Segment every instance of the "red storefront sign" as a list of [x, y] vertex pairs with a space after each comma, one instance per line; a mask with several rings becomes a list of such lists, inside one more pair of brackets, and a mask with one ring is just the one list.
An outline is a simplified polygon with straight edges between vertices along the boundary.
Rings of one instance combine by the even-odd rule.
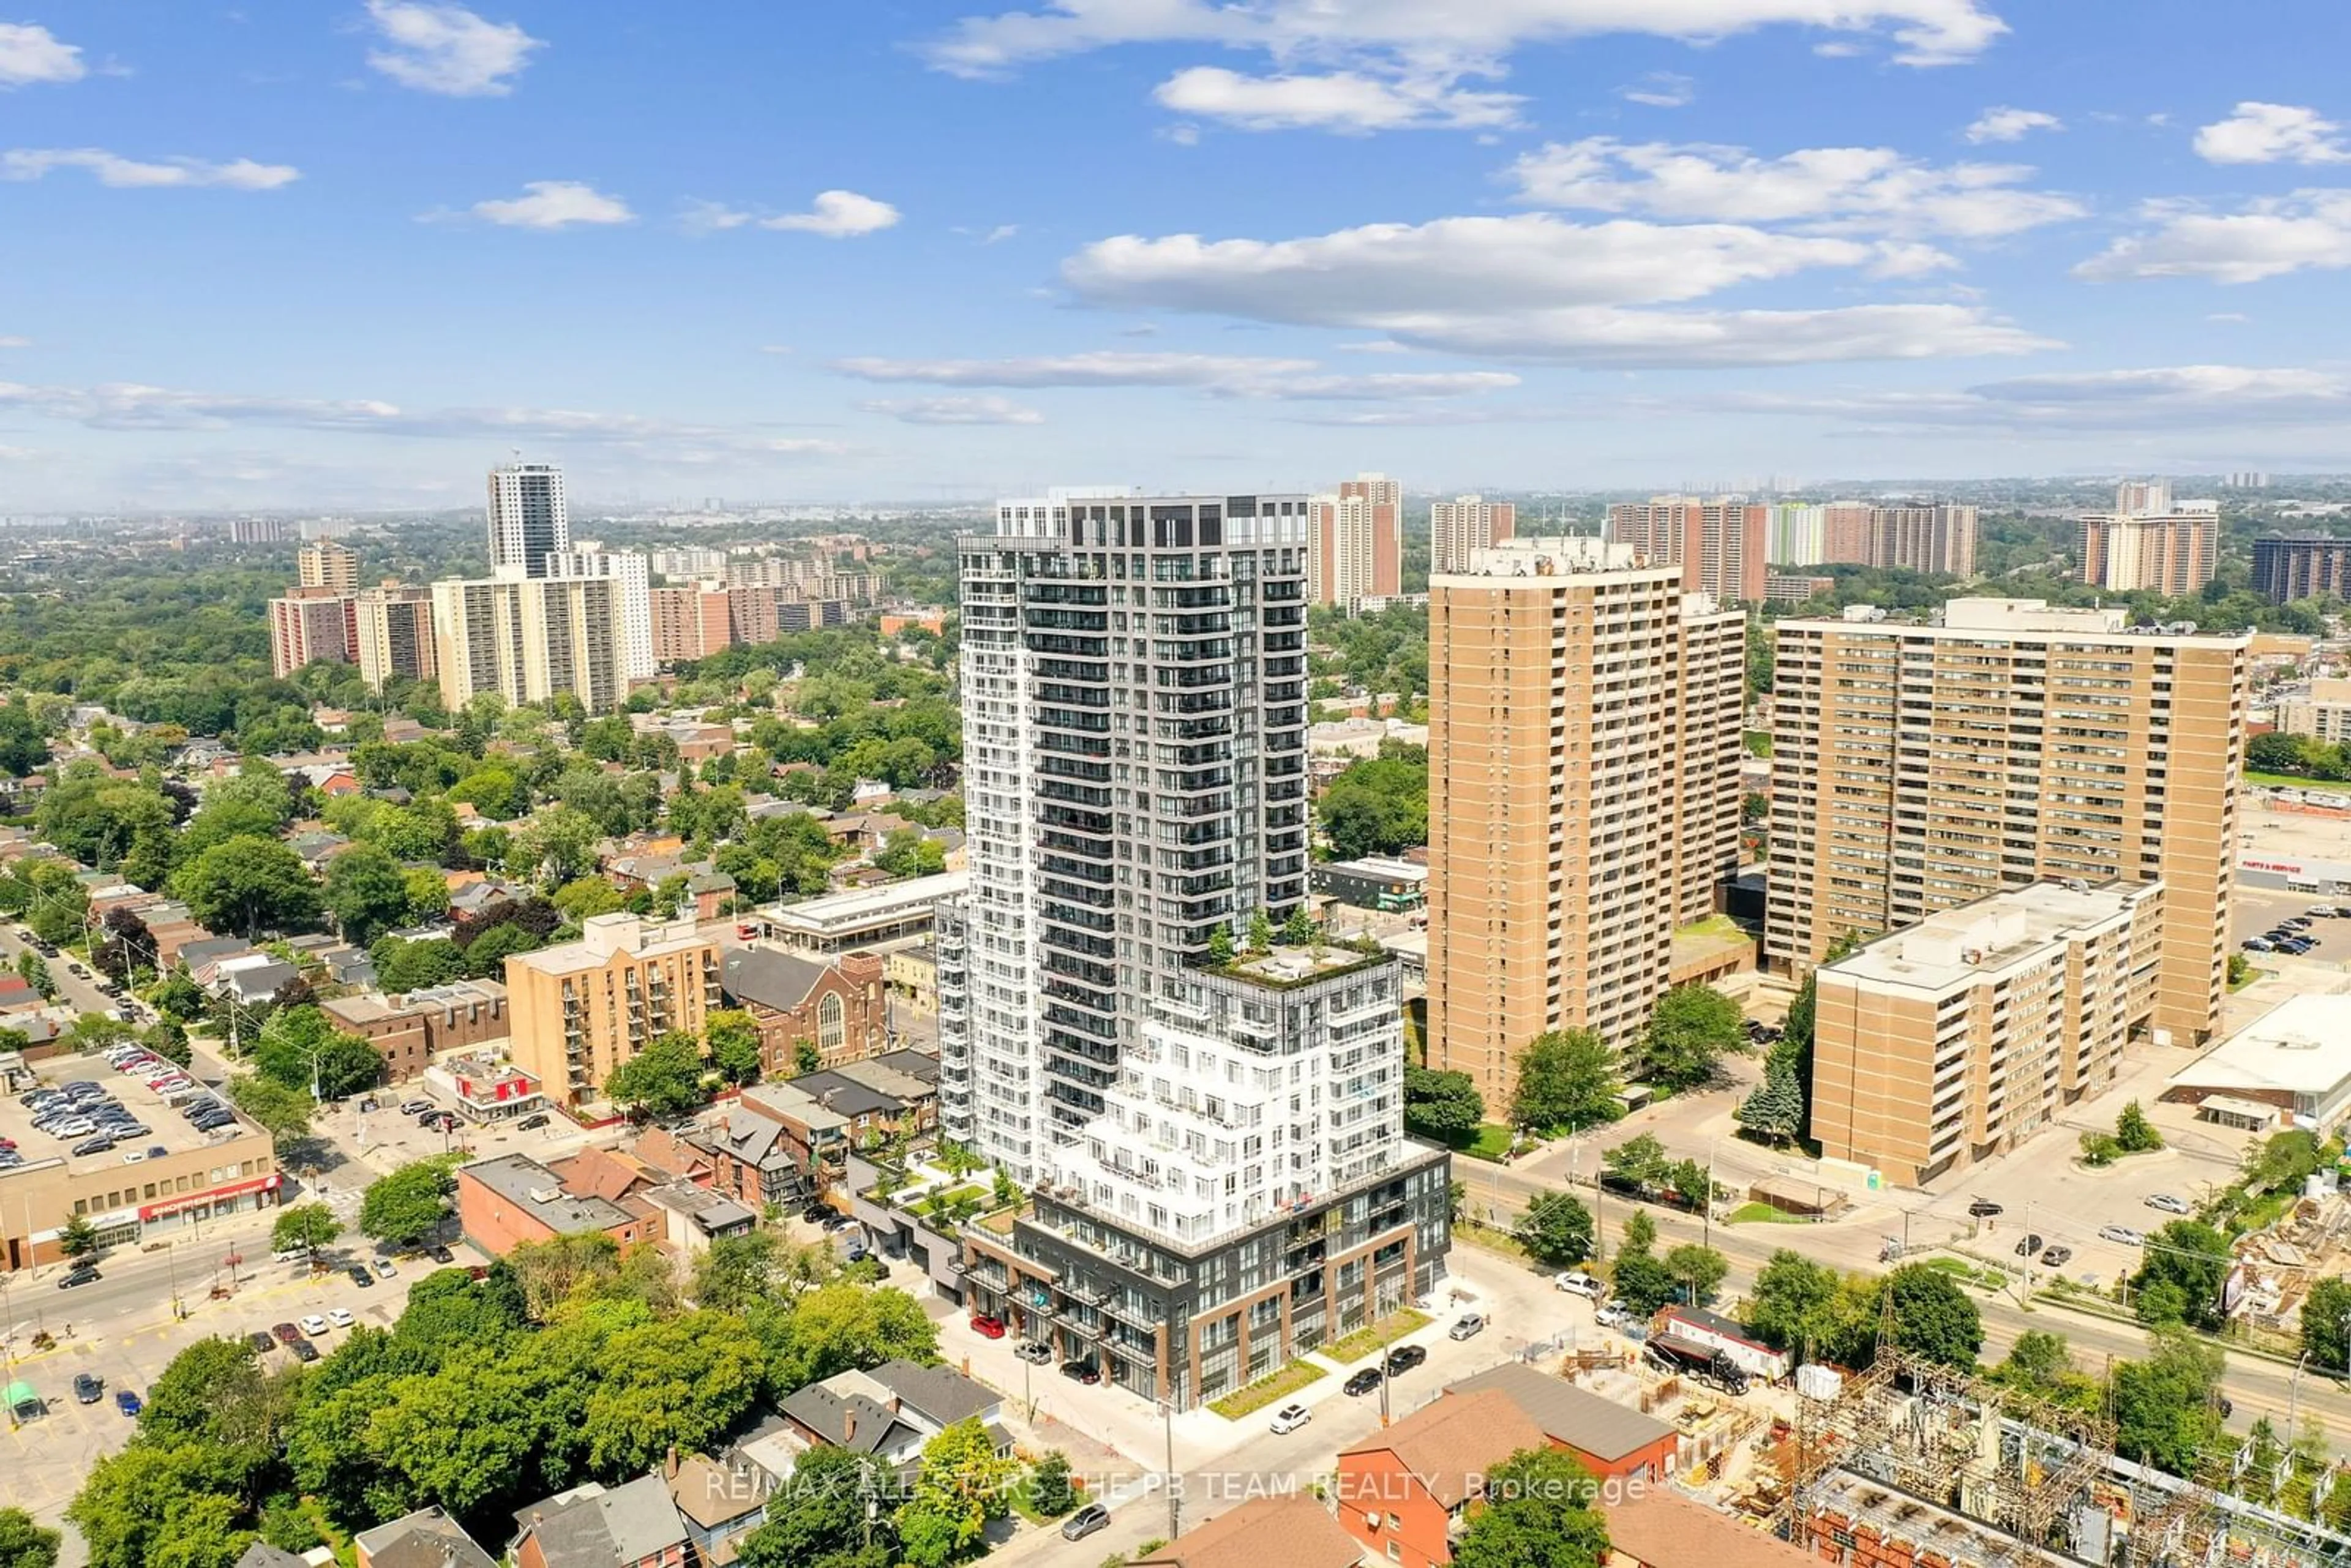
[[259, 1191], [275, 1191], [282, 1179], [277, 1173], [265, 1176], [225, 1185], [202, 1192], [182, 1195], [141, 1207], [138, 1212], [141, 1220], [144, 1222], [193, 1207], [231, 1199]]

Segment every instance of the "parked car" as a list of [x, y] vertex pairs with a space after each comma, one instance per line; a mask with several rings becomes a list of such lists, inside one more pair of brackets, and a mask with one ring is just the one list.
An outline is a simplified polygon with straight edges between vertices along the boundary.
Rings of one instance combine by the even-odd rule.
[[298, 1326], [304, 1336], [319, 1337], [327, 1333], [329, 1325], [323, 1315], [312, 1314], [300, 1319]]
[[2043, 1239], [2038, 1233], [2032, 1233], [2020, 1239], [2014, 1249], [2016, 1255], [2020, 1257], [2030, 1257], [2040, 1251], [2044, 1244]]
[[139, 1416], [143, 1406], [142, 1401], [135, 1392], [126, 1389], [115, 1391], [114, 1400], [117, 1409], [123, 1416], [134, 1418]]
[[2061, 1267], [2072, 1258], [2073, 1254], [2071, 1248], [2061, 1245], [2053, 1245], [2043, 1251], [2040, 1260], [2044, 1266], [2052, 1268]]
[[2306, 915], [2290, 916], [2280, 923], [2283, 927], [2296, 931], [2307, 931], [2314, 922]]
[[104, 1384], [101, 1378], [88, 1373], [81, 1373], [74, 1377], [72, 1385], [77, 1402], [85, 1405], [95, 1404], [103, 1396]]
[[301, 1336], [301, 1332], [294, 1322], [288, 1321], [273, 1324], [270, 1333], [278, 1343], [289, 1346]]
[[1604, 1305], [1595, 1312], [1595, 1321], [1600, 1326], [1621, 1330], [1628, 1328], [1638, 1321], [1635, 1313], [1620, 1303], [1611, 1302]]
[[374, 1282], [374, 1277], [363, 1264], [351, 1264], [346, 1270], [346, 1274], [355, 1285], [364, 1288], [371, 1287]]
[[1095, 1363], [1090, 1358], [1077, 1358], [1062, 1363], [1060, 1369], [1061, 1375], [1083, 1385], [1095, 1385], [1101, 1381], [1101, 1374]]
[[246, 1343], [258, 1354], [266, 1354], [276, 1346], [277, 1342], [268, 1332], [254, 1331], [246, 1335]]
[[1423, 1347], [1415, 1343], [1395, 1346], [1385, 1358], [1385, 1374], [1392, 1377], [1426, 1363], [1428, 1352]]
[[307, 1364], [319, 1360], [319, 1353], [312, 1343], [307, 1338], [298, 1338], [288, 1347], [298, 1362]]
[[392, 1260], [388, 1258], [379, 1258], [375, 1264], [375, 1270], [378, 1275], [385, 1280], [396, 1277], [397, 1270]]
[[438, 1109], [431, 1100], [419, 1098], [403, 1102], [398, 1108], [400, 1113], [413, 1117]]
[[2169, 1214], [2185, 1216], [2193, 1213], [2191, 1206], [2182, 1198], [2167, 1193], [2157, 1193], [2144, 1199], [2147, 1206]]
[[2101, 1239], [2130, 1247], [2139, 1247], [2145, 1245], [2146, 1238], [2143, 1233], [2130, 1228], [2117, 1224], [2105, 1226], [2099, 1230], [2098, 1234]]
[[73, 1289], [97, 1282], [103, 1277], [95, 1266], [85, 1264], [76, 1268], [59, 1280], [57, 1288], [61, 1290]]
[[1604, 1287], [1597, 1278], [1583, 1270], [1570, 1270], [1555, 1275], [1552, 1281], [1555, 1288], [1595, 1301], [1604, 1292]]
[[1065, 1540], [1075, 1542], [1107, 1527], [1110, 1522], [1110, 1515], [1105, 1506], [1097, 1501], [1081, 1506], [1063, 1521], [1061, 1531]]
[[326, 1315], [329, 1322], [333, 1327], [340, 1329], [350, 1329], [355, 1324], [354, 1315], [347, 1309], [340, 1307], [329, 1308]]
[[1015, 1354], [1018, 1358], [1034, 1364], [1045, 1364], [1053, 1359], [1053, 1350], [1049, 1344], [1034, 1342], [1025, 1342], [1016, 1349]]
[[1968, 1212], [1970, 1217], [1979, 1218], [1997, 1217], [2004, 1212], [2004, 1207], [1999, 1203], [1979, 1197], [1969, 1205]]
[[539, 1129], [550, 1125], [550, 1116], [544, 1113], [535, 1113], [521, 1119], [517, 1124], [518, 1130], [528, 1131]]
[[1483, 1332], [1487, 1325], [1487, 1320], [1480, 1313], [1469, 1312], [1456, 1320], [1448, 1331], [1448, 1338], [1457, 1341], [1464, 1341]]
[[426, 1255], [436, 1263], [446, 1264], [454, 1263], [455, 1260], [454, 1252], [444, 1244], [435, 1243], [426, 1249]]
[[1271, 1420], [1269, 1429], [1276, 1435], [1283, 1435], [1299, 1429], [1309, 1424], [1312, 1417], [1309, 1407], [1300, 1403], [1291, 1403], [1278, 1408]]
[[1374, 1367], [1365, 1367], [1350, 1375], [1343, 1386], [1343, 1392], [1351, 1396], [1360, 1396], [1368, 1394], [1380, 1387], [1384, 1379], [1381, 1369]]
[[984, 1315], [975, 1315], [970, 1320], [970, 1325], [974, 1332], [991, 1339], [1002, 1339], [1006, 1333], [1006, 1326], [1000, 1319]]

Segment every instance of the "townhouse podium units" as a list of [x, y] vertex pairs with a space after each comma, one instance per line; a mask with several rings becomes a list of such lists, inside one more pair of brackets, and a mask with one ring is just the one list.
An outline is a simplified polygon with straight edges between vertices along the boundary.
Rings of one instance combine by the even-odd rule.
[[1840, 936], [1894, 932], [2001, 889], [2046, 878], [2163, 883], [2161, 966], [2153, 1027], [2157, 1039], [2188, 1045], [2213, 1031], [2223, 995], [2251, 665], [2248, 636], [2198, 635], [2192, 626], [2134, 627], [2122, 609], [2053, 608], [2039, 601], [1951, 600], [1938, 622], [1884, 620], [1883, 612], [1850, 610], [1845, 620], [1781, 620], [1776, 632], [1771, 857], [1765, 954], [1770, 967], [1801, 973], [1819, 962]]
[[1436, 1288], [1448, 1245], [1449, 1155], [1403, 1136], [1401, 1019], [1396, 961], [1351, 949], [1280, 948], [1221, 967], [1193, 969], [1153, 1007], [1098, 1114], [1072, 1143], [1048, 1149], [1045, 1174], [1029, 1206], [998, 1228], [967, 1228], [961, 1266], [966, 1302], [1065, 1358], [1093, 1358], [1108, 1381], [1182, 1409], [1218, 1397]]
[[1160, 496], [1073, 490], [1000, 504], [996, 532], [959, 541], [969, 892], [939, 904], [941, 1121], [948, 1134], [1026, 1183], [1039, 1178], [1049, 1148], [1100, 1113], [1147, 1003], [1178, 986], [1219, 930], [1241, 932], [1260, 909], [1278, 925], [1307, 897], [1305, 606], [1309, 503], [1305, 496]]

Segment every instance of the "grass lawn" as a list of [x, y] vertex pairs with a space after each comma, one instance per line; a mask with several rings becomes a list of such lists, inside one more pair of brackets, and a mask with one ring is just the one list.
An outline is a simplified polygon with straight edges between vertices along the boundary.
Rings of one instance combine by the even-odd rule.
[[2338, 793], [2351, 793], [2351, 783], [2256, 771], [2248, 769], [2241, 776], [2246, 783], [2266, 787], [2315, 789]]
[[1742, 739], [1745, 748], [1750, 755], [1767, 758], [1772, 756], [1772, 737], [1769, 731], [1742, 731]]
[[1756, 1223], [1803, 1224], [1808, 1222], [1803, 1218], [1784, 1212], [1769, 1204], [1761, 1202], [1750, 1202], [1732, 1210], [1727, 1218], [1727, 1222], [1733, 1224]]
[[1511, 1129], [1506, 1125], [1483, 1122], [1475, 1135], [1467, 1141], [1451, 1145], [1454, 1153], [1499, 1164], [1508, 1154], [1511, 1146]]
[[1428, 1315], [1411, 1309], [1403, 1309], [1379, 1322], [1366, 1326], [1319, 1347], [1319, 1354], [1341, 1363], [1353, 1363], [1378, 1352], [1384, 1344], [1425, 1326], [1432, 1321]]
[[1963, 1283], [1974, 1285], [1989, 1291], [1998, 1291], [2007, 1284], [2007, 1276], [1998, 1270], [1974, 1264], [1966, 1260], [1954, 1257], [1941, 1256], [1927, 1260], [1927, 1267], [1947, 1274]]
[[1726, 915], [1716, 914], [1678, 927], [1673, 934], [1677, 937], [1742, 936], [1747, 934], [1735, 920]]
[[1322, 1368], [1301, 1360], [1290, 1364], [1265, 1378], [1211, 1403], [1208, 1408], [1228, 1419], [1238, 1419], [1306, 1386], [1326, 1375]]
[[2273, 972], [2248, 965], [2242, 978], [2230, 982], [2230, 989], [2233, 992], [2241, 990], [2269, 977]]
[[[1047, 1525], [1067, 1516], [1069, 1509], [1059, 1514], [1045, 1514], [1036, 1509], [1030, 1497], [1030, 1478], [1024, 1476], [1019, 1484], [1009, 1489], [1008, 1494], [1011, 1508], [1023, 1519], [1032, 1524]], [[1081, 1489], [1075, 1491], [1072, 1508], [1087, 1500]]]
[[1456, 1221], [1451, 1233], [1456, 1241], [1468, 1243], [1483, 1250], [1512, 1260], [1531, 1269], [1538, 1268], [1530, 1255], [1508, 1230], [1466, 1221]]

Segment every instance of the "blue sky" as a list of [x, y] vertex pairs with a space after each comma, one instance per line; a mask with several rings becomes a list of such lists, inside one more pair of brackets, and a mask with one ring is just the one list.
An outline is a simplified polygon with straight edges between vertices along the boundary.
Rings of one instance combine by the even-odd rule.
[[1699, 485], [1761, 478], [2346, 468], [2341, 441], [2351, 402], [2342, 268], [2351, 265], [2351, 94], [2339, 77], [2351, 13], [2328, 0], [2220, 8], [2200, 0], [843, 0], [662, 7], [597, 1], [0, 0], [0, 514], [57, 508], [473, 505], [483, 468], [515, 449], [568, 465], [577, 495], [611, 500], [963, 497], [1076, 482], [1309, 488], [1373, 467], [1423, 488]]

